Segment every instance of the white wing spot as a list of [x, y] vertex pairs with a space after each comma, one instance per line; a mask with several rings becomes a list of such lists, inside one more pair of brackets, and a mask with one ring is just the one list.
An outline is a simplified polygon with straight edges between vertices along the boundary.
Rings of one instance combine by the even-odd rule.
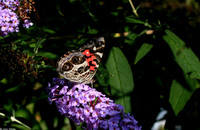
[[103, 57], [103, 53], [97, 52], [95, 53], [100, 56], [101, 59]]
[[94, 45], [93, 50], [96, 51], [96, 46], [95, 47]]

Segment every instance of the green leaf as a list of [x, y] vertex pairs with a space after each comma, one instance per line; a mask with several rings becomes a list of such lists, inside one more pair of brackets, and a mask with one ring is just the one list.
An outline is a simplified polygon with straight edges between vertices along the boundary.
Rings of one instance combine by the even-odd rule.
[[125, 18], [128, 23], [134, 23], [141, 24], [145, 24], [145, 22], [134, 18], [135, 17], [127, 17]]
[[[29, 129], [29, 127], [32, 127], [36, 129], [40, 129], [40, 127], [38, 123], [35, 119], [34, 115], [32, 114], [31, 113], [28, 109], [24, 107], [20, 107], [15, 113], [13, 120], [14, 119], [13, 121], [21, 125], [22, 126], [23, 126], [27, 129]], [[32, 122], [32, 126], [30, 126], [24, 122], [26, 120], [30, 122]]]
[[9, 83], [8, 82], [8, 79], [7, 78], [3, 78], [0, 82], [0, 83], [5, 84]]
[[29, 44], [25, 41], [23, 41], [22, 40], [21, 45], [26, 45]]
[[133, 45], [131, 44], [135, 43], [135, 41], [138, 36], [138, 34], [129, 32], [127, 36], [127, 40], [126, 38], [124, 42], [130, 45]]
[[60, 5], [57, 5], [56, 8], [58, 11], [58, 12], [61, 16], [65, 16], [64, 15], [61, 10], [60, 7]]
[[3, 37], [1, 36], [0, 35], [0, 40], [1, 40], [5, 38], [9, 37], [9, 35], [7, 35]]
[[[7, 113], [11, 114], [12, 112], [13, 106], [13, 102], [10, 98], [5, 98], [5, 102], [3, 104], [2, 102], [3, 108]], [[6, 95], [4, 96], [6, 97]]]
[[5, 93], [16, 92], [18, 92], [19, 91], [21, 87], [18, 85], [18, 86], [7, 88], [9, 89], [5, 90]]
[[151, 27], [151, 25], [150, 25], [146, 22], [133, 18], [135, 17], [129, 16], [131, 17], [127, 17], [125, 18], [127, 23], [141, 24], [143, 24], [145, 26]]
[[115, 11], [117, 12], [110, 12], [110, 14], [114, 16], [118, 16], [119, 12]]
[[73, 43], [76, 43], [80, 45], [84, 44], [86, 41], [87, 40], [89, 39], [86, 38], [81, 38], [81, 39]]
[[58, 56], [57, 55], [50, 52], [39, 52], [38, 56], [42, 56], [50, 59], [57, 59]]
[[144, 43], [140, 48], [138, 51], [135, 59], [134, 64], [138, 64], [136, 63], [140, 60], [152, 49], [153, 45], [146, 43]]
[[97, 34], [98, 32], [99, 31], [95, 29], [91, 29], [86, 33], [91, 34]]
[[111, 87], [111, 92], [112, 96], [116, 96], [118, 98], [114, 101], [118, 104], [120, 104], [124, 106], [125, 107], [125, 111], [131, 113], [131, 94], [134, 88], [134, 84], [133, 80], [132, 71], [130, 67], [126, 58], [123, 53], [119, 48], [115, 47], [113, 47], [110, 52], [106, 65], [109, 75], [109, 83]]
[[100, 63], [100, 67], [99, 67], [97, 72], [95, 76], [97, 77], [98, 81], [101, 86], [108, 86], [108, 80], [109, 78], [107, 69], [105, 69]]
[[86, 33], [90, 34], [94, 34], [98, 33], [98, 30], [94, 28], [91, 28], [89, 25], [87, 28], [88, 32]]
[[36, 46], [36, 44], [34, 43], [30, 44], [29, 45], [30, 48], [35, 48]]
[[[44, 38], [39, 40], [38, 40], [34, 47], [34, 50], [33, 50], [36, 55], [38, 53], [38, 49], [43, 47], [42, 46], [42, 44], [47, 40]], [[32, 46], [33, 48], [33, 45]], [[31, 47], [31, 46], [30, 45], [30, 47]]]
[[170, 91], [169, 101], [174, 111], [176, 116], [177, 116], [179, 112], [183, 109], [185, 105], [190, 98], [193, 92], [192, 90], [188, 90], [181, 85], [180, 83], [175, 80], [173, 80]]
[[165, 31], [167, 35], [166, 35], [163, 37], [166, 42], [167, 42], [171, 49], [175, 57], [175, 59], [180, 67], [181, 67], [184, 72], [184, 73], [188, 74], [192, 78], [200, 79], [200, 63], [198, 58], [195, 54], [191, 49], [186, 47], [184, 41], [183, 41], [172, 32], [168, 30]]
[[15, 117], [19, 117], [31, 120], [32, 114], [31, 114], [29, 110], [28, 112], [28, 109], [22, 107], [15, 112]]
[[45, 28], [44, 26], [43, 31], [51, 34], [55, 34], [57, 32], [53, 30], [52, 29], [46, 28]]
[[108, 85], [109, 86], [108, 82], [109, 80], [109, 76], [108, 72], [106, 68], [101, 65], [103, 64], [100, 64], [100, 65], [96, 74], [97, 75], [95, 75], [98, 81], [99, 85], [99, 86], [97, 84], [96, 86], [98, 87], [100, 86], [104, 92], [107, 94], [105, 95], [111, 95], [109, 89]]

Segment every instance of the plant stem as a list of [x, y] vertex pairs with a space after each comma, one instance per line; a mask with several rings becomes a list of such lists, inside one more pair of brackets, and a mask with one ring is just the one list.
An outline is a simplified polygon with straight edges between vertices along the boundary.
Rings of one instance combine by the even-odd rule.
[[129, 2], [133, 10], [134, 13], [138, 18], [139, 16], [136, 9], [135, 8], [131, 0], [129, 0]]
[[[11, 116], [11, 121], [16, 122], [22, 125], [28, 129], [31, 130], [31, 128], [25, 124], [18, 120], [13, 116]], [[6, 115], [4, 113], [0, 113], [0, 117], [1, 116], [5, 117]]]
[[11, 116], [11, 121], [16, 122], [22, 125], [28, 129], [32, 130], [31, 129], [31, 128], [25, 124], [15, 118], [16, 117]]

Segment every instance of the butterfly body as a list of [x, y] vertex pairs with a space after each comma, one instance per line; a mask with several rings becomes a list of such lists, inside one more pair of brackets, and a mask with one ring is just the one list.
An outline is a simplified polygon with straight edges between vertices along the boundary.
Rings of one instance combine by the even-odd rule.
[[98, 37], [100, 38], [95, 38], [90, 41], [87, 45], [85, 45], [79, 49], [70, 51], [66, 54], [58, 61], [57, 68], [58, 73], [66, 79], [72, 82], [79, 83], [87, 84], [91, 83], [96, 72], [98, 67], [99, 67], [100, 62], [103, 55], [103, 51], [105, 47], [105, 41], [103, 37]]

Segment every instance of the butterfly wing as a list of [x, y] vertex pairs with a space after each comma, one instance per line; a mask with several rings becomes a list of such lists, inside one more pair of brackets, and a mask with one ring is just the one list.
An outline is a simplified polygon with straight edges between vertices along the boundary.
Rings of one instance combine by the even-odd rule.
[[72, 82], [78, 83], [82, 83], [87, 84], [91, 83], [94, 76], [100, 63], [101, 59], [103, 55], [103, 51], [105, 47], [105, 42], [104, 37], [100, 37], [98, 38], [94, 38], [86, 45], [85, 45], [78, 50], [74, 50], [73, 52], [67, 52], [69, 53], [63, 56], [58, 62], [57, 67], [58, 65], [57, 70], [61, 76], [62, 76]]

